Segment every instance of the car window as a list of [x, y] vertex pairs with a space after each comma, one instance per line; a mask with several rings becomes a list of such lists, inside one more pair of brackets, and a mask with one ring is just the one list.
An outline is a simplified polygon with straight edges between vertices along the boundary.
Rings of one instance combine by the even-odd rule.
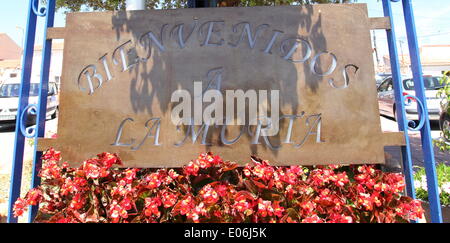
[[388, 87], [390, 83], [392, 87], [392, 84], [391, 79], [387, 79], [379, 86], [378, 91], [379, 92], [384, 92], [388, 90]]
[[403, 81], [405, 91], [406, 90], [414, 90], [414, 83], [412, 79], [407, 79]]
[[56, 95], [57, 93], [57, 91], [55, 83], [49, 83], [48, 95], [49, 94]]
[[393, 85], [391, 77], [388, 81], [387, 90], [388, 91], [394, 90], [393, 89]]
[[[440, 82], [438, 77], [424, 76], [423, 79], [425, 90], [436, 90], [442, 88], [443, 86]], [[414, 84], [413, 79], [405, 79], [403, 82], [404, 89], [407, 90], [414, 90]]]
[[[0, 88], [0, 97], [6, 98], [9, 97], [18, 97], [20, 93], [20, 84], [16, 83], [12, 83], [8, 84], [3, 84]], [[31, 83], [33, 84], [30, 84], [30, 91], [29, 96], [38, 96], [39, 90], [39, 84], [35, 83]]]

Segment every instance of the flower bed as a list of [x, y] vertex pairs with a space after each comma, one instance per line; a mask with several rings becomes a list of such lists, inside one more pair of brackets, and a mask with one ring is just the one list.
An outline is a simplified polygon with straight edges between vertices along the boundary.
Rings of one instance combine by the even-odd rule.
[[[439, 195], [441, 206], [443, 221], [447, 223], [450, 222], [450, 167], [444, 163], [439, 163], [436, 167], [437, 178]], [[424, 168], [420, 168], [414, 175], [414, 181], [416, 192], [416, 198], [424, 202], [423, 207], [425, 210], [425, 217], [427, 222], [431, 222], [430, 209], [428, 203], [428, 188], [426, 180], [426, 173]]]
[[120, 169], [113, 166], [121, 164], [121, 160], [114, 154], [103, 153], [94, 158], [86, 160], [80, 168], [71, 168], [65, 163], [61, 163], [59, 153], [51, 149], [43, 157], [43, 166], [39, 175], [42, 179], [41, 186], [29, 191], [25, 198], [19, 198], [15, 204], [14, 211], [16, 216], [23, 214], [28, 205], [39, 205], [39, 212], [34, 222], [110, 222], [114, 223], [137, 222], [323, 222], [337, 223], [362, 222], [403, 222], [422, 217], [423, 211], [419, 201], [403, 196], [404, 180], [400, 174], [382, 172], [369, 165], [353, 166], [327, 166], [305, 167], [298, 166], [282, 167], [270, 166], [268, 162], [253, 158], [251, 163], [244, 167], [240, 167], [235, 163], [229, 162], [211, 154], [203, 154], [181, 169]]
[[[450, 207], [450, 167], [443, 163], [439, 163], [436, 167], [437, 178], [439, 194], [441, 205], [445, 207]], [[414, 175], [414, 182], [416, 191], [416, 195], [418, 199], [420, 199], [424, 201], [428, 201], [428, 190], [426, 178], [426, 173], [424, 168], [420, 168]]]

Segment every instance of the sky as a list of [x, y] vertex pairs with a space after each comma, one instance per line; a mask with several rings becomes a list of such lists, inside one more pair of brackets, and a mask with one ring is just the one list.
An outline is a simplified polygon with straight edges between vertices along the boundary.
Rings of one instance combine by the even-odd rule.
[[[429, 45], [450, 44], [450, 0], [412, 0], [416, 23], [419, 45]], [[24, 29], [26, 26], [27, 8], [29, 0], [0, 0], [2, 4], [0, 7], [0, 33], [6, 33], [22, 47]], [[398, 41], [399, 52], [408, 53], [406, 41], [406, 34], [402, 12], [401, 2], [392, 2], [396, 33]], [[383, 16], [383, 11], [381, 1], [375, 0], [357, 0], [358, 3], [368, 3], [369, 17], [379, 17]], [[385, 30], [376, 30], [375, 34], [377, 41], [377, 47], [380, 57], [388, 54]], [[36, 44], [41, 45], [43, 41], [42, 27], [44, 26], [44, 17], [38, 17], [38, 28], [36, 40]], [[55, 21], [55, 27], [63, 27], [65, 24], [65, 15], [63, 10], [56, 12]]]

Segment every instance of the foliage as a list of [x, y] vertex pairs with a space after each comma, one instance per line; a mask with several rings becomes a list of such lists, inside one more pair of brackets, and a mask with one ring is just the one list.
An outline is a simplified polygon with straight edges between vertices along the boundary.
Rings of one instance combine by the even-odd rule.
[[[69, 1], [65, 0], [57, 0], [57, 8], [63, 8], [69, 11], [76, 12], [84, 9], [101, 10], [124, 10], [126, 7], [126, 0], [73, 0]], [[219, 0], [217, 5], [221, 7], [226, 6], [263, 6], [286, 5], [297, 5], [319, 3], [346, 3], [354, 1], [352, 0], [241, 0]], [[146, 0], [147, 9], [163, 8], [161, 9], [169, 9], [186, 7], [187, 3], [187, 0], [178, 0], [174, 1], [170, 0]]]
[[[440, 163], [436, 168], [440, 200], [442, 206], [450, 206], [450, 166], [445, 165], [444, 163]], [[424, 201], [428, 201], [428, 190], [427, 186], [425, 169], [421, 167], [414, 175], [414, 180], [416, 191], [416, 197]]]
[[[443, 112], [446, 112], [446, 116], [450, 117], [450, 105], [449, 107], [450, 101], [450, 71], [446, 71], [443, 75], [440, 80], [439, 79], [441, 85], [443, 85], [443, 86], [439, 91], [438, 90], [437, 97], [442, 98], [441, 104], [441, 108]], [[434, 145], [438, 147], [442, 151], [449, 151], [450, 149], [450, 130], [446, 129], [442, 129], [440, 138], [436, 140], [433, 141]]]
[[242, 167], [209, 153], [202, 154], [181, 169], [126, 169], [116, 168], [112, 165], [120, 165], [121, 161], [115, 154], [103, 153], [94, 158], [86, 160], [79, 168], [71, 168], [65, 163], [61, 164], [60, 153], [51, 149], [43, 155], [43, 167], [39, 174], [42, 179], [42, 185], [30, 190], [24, 198], [20, 198], [15, 202], [14, 213], [17, 217], [23, 214], [28, 205], [39, 205], [39, 212], [35, 220], [37, 222], [179, 222], [346, 222], [403, 222], [422, 217], [423, 211], [419, 201], [401, 195], [405, 185], [403, 177], [399, 174], [381, 172], [372, 165], [303, 167], [299, 166], [283, 167], [270, 166], [268, 162], [253, 158], [251, 164]]

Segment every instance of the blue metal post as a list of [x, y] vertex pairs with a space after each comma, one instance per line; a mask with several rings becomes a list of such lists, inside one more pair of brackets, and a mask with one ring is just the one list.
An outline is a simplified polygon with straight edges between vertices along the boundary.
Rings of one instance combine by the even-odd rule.
[[399, 131], [404, 132], [405, 142], [406, 140], [406, 146], [401, 146], [401, 151], [403, 163], [403, 168], [405, 176], [407, 195], [413, 198], [415, 198], [414, 180], [413, 176], [411, 152], [410, 143], [408, 133], [408, 123], [405, 113], [405, 106], [403, 98], [403, 88], [397, 49], [395, 31], [393, 18], [391, 4], [390, 0], [383, 0], [383, 4], [384, 16], [385, 16], [390, 18], [391, 29], [386, 30], [388, 42], [391, 68], [394, 89], [396, 109], [397, 119]]
[[423, 79], [421, 62], [419, 52], [414, 16], [412, 6], [411, 0], [403, 0], [403, 9], [408, 41], [409, 53], [411, 61], [411, 67], [413, 75], [415, 92], [417, 97], [423, 105], [423, 111], [421, 111], [421, 119], [424, 119], [424, 126], [420, 129], [422, 145], [427, 182], [428, 192], [428, 196], [431, 212], [431, 219], [433, 223], [442, 223], [442, 216], [439, 195], [437, 179], [433, 146], [431, 138], [430, 126]]
[[[33, 162], [32, 173], [31, 188], [34, 188], [40, 184], [40, 179], [37, 174], [41, 167], [41, 163], [42, 151], [37, 151], [38, 139], [40, 137], [45, 137], [45, 126], [47, 106], [48, 86], [50, 66], [51, 58], [52, 40], [46, 40], [47, 34], [47, 29], [53, 27], [54, 23], [55, 5], [55, 0], [48, 0], [46, 8], [46, 22], [44, 32], [44, 36], [42, 54], [42, 58], [40, 80], [38, 102], [38, 108], [36, 122], [37, 122], [36, 126], [34, 142], [34, 157]], [[32, 206], [29, 212], [29, 222], [33, 221], [36, 215], [38, 210], [38, 206]]]
[[18, 109], [16, 118], [15, 139], [13, 159], [10, 184], [8, 212], [7, 222], [16, 223], [17, 221], [13, 214], [13, 207], [14, 203], [20, 195], [24, 149], [25, 138], [20, 129], [21, 125], [20, 116], [27, 106], [28, 102], [30, 87], [30, 83], [35, 39], [36, 27], [36, 20], [37, 16], [33, 9], [37, 9], [38, 5], [38, 1], [29, 0], [28, 13], [24, 54], [22, 58], [22, 67], [21, 82], [19, 100]]

